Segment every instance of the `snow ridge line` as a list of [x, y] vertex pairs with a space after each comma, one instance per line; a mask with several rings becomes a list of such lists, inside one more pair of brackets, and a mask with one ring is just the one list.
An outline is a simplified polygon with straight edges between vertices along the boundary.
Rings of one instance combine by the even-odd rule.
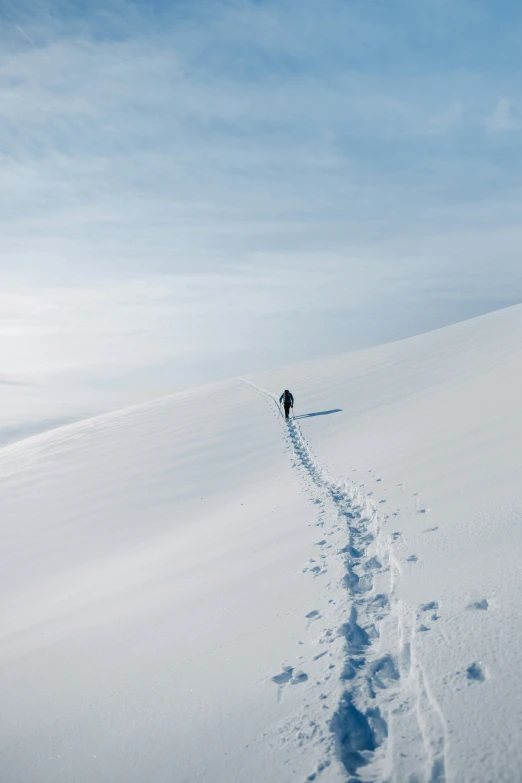
[[[345, 568], [344, 585], [352, 602], [348, 618], [338, 629], [338, 635], [344, 638], [345, 659], [341, 674], [342, 694], [329, 726], [333, 738], [332, 749], [352, 780], [381, 781], [389, 778], [390, 769], [386, 770], [388, 730], [388, 715], [400, 676], [393, 651], [384, 652], [379, 628], [392, 611], [392, 584], [389, 565], [390, 543], [385, 541], [381, 533], [383, 520], [378, 513], [375, 504], [351, 481], [335, 479], [319, 464], [305, 438], [297, 421], [293, 418], [286, 422], [283, 418], [282, 425], [295, 457], [295, 464], [304, 472], [315, 491], [332, 509], [336, 525], [333, 530], [348, 531], [348, 543], [341, 551]], [[248, 381], [243, 381], [256, 390], [278, 404], [277, 397], [270, 392]], [[375, 584], [377, 577], [383, 589], [378, 593]], [[364, 767], [364, 778], [360, 778], [359, 771]]]

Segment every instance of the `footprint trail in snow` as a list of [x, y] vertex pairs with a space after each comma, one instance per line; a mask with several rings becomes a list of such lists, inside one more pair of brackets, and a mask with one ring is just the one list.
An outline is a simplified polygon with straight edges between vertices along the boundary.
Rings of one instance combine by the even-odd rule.
[[[346, 541], [343, 548], [329, 557], [342, 557], [344, 566], [343, 582], [347, 593], [342, 620], [335, 633], [342, 639], [344, 660], [338, 668], [340, 697], [328, 720], [329, 736], [321, 736], [322, 750], [325, 760], [306, 780], [316, 780], [330, 765], [334, 755], [343, 766], [350, 781], [441, 783], [446, 782], [445, 727], [443, 716], [431, 693], [424, 671], [416, 653], [416, 613], [396, 597], [396, 587], [401, 574], [400, 564], [393, 550], [398, 537], [384, 533], [376, 504], [351, 481], [334, 479], [315, 457], [295, 418], [281, 423], [294, 458], [294, 465], [301, 473], [309, 499], [321, 507], [320, 523], [324, 534], [340, 533]], [[324, 559], [316, 564], [313, 557], [306, 570], [319, 577], [327, 571]], [[246, 382], [272, 402], [276, 399], [270, 392]], [[317, 542], [318, 551], [325, 547], [327, 540]], [[309, 621], [316, 613], [307, 615]]]

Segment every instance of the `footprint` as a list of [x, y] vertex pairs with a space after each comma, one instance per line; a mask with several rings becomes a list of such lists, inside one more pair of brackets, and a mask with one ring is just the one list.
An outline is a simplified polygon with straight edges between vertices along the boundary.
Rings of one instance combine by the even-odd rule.
[[383, 593], [378, 594], [372, 599], [371, 604], [372, 608], [378, 609], [389, 610], [389, 600], [387, 595]]
[[361, 712], [354, 704], [350, 693], [345, 693], [342, 697], [337, 709], [330, 721], [330, 728], [333, 733], [339, 753], [339, 757], [347, 773], [350, 780], [360, 779], [358, 772], [359, 768], [368, 764], [368, 757], [381, 745], [388, 733], [386, 722], [382, 716], [378, 707], [368, 709], [366, 713]]
[[[306, 566], [302, 569], [302, 573], [310, 572], [314, 574], [314, 575], [318, 575], [322, 570], [321, 566], [317, 565], [316, 566], [310, 567]], [[317, 561], [313, 560], [308, 561], [314, 563]]]
[[489, 604], [486, 598], [482, 600], [470, 603], [466, 608], [468, 610], [485, 611], [489, 609]]
[[282, 672], [276, 675], [271, 678], [274, 683], [278, 685], [283, 685], [287, 683], [292, 679], [293, 671], [293, 667], [285, 665], [282, 668]]
[[291, 679], [291, 684], [293, 685], [298, 684], [304, 682], [308, 680], [308, 675], [304, 672], [301, 670], [297, 670], [293, 675]]
[[325, 656], [328, 654], [328, 651], [324, 651], [324, 652], [318, 654], [314, 656], [312, 660], [315, 661], [316, 661]]
[[437, 601], [432, 601], [430, 602], [419, 606], [420, 611], [424, 612], [431, 611], [437, 611], [439, 607], [439, 605]]
[[321, 616], [319, 611], [317, 610], [313, 610], [305, 616], [307, 620], [308, 618], [309, 620], [313, 619], [316, 619], [320, 617]]
[[352, 558], [356, 559], [361, 558], [363, 553], [352, 546], [348, 545], [338, 551], [341, 554], [349, 554]]
[[392, 537], [393, 541], [397, 541], [401, 537], [402, 533], [400, 532], [394, 532], [392, 535]]
[[342, 672], [340, 676], [341, 681], [349, 681], [354, 679], [357, 675], [358, 670], [364, 666], [365, 662], [364, 658], [357, 658], [354, 657], [346, 659]]
[[418, 562], [419, 557], [414, 554], [412, 554], [407, 558], [407, 562]]
[[484, 682], [486, 678], [483, 668], [480, 663], [475, 662], [467, 668], [466, 673], [468, 680], [473, 681]]
[[371, 672], [374, 678], [374, 681], [377, 686], [383, 689], [387, 687], [390, 681], [399, 680], [400, 676], [396, 662], [391, 655], [387, 654], [375, 662], [371, 666]]

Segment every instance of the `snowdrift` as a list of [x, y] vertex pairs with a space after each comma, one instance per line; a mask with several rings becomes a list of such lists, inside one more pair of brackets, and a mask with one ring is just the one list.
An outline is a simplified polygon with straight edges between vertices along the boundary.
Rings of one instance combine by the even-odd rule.
[[[0, 661], [2, 745], [0, 779], [6, 783], [181, 782], [308, 781], [512, 781], [520, 780], [522, 711], [521, 637], [517, 621], [521, 599], [522, 509], [522, 307], [516, 307], [399, 343], [202, 388], [58, 429], [0, 449], [1, 599]], [[296, 395], [295, 419], [284, 423], [274, 399], [286, 387]]]

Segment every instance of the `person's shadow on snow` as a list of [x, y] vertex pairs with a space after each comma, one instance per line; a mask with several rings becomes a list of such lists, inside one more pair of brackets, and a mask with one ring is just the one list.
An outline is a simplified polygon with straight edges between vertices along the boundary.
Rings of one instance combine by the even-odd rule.
[[299, 419], [318, 416], [327, 415], [342, 412], [342, 409], [333, 409], [331, 410], [323, 411], [297, 415], [294, 419]]

